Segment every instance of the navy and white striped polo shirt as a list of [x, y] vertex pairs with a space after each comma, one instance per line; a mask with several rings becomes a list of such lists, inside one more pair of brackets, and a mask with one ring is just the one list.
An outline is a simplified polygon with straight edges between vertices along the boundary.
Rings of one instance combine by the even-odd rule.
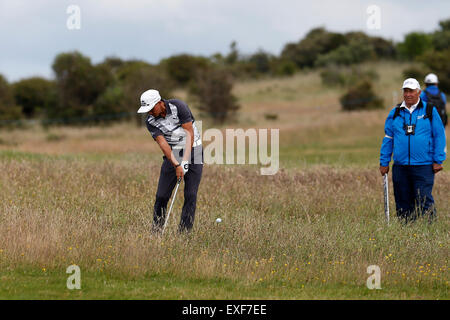
[[186, 137], [186, 131], [180, 126], [185, 123], [192, 122], [194, 134], [194, 147], [201, 145], [201, 139], [199, 131], [195, 123], [195, 120], [187, 104], [180, 100], [176, 99], [172, 99], [166, 100], [162, 99], [166, 107], [166, 117], [154, 117], [151, 115], [148, 116], [146, 122], [147, 128], [155, 140], [157, 136], [162, 134], [172, 149], [177, 148], [184, 148]]

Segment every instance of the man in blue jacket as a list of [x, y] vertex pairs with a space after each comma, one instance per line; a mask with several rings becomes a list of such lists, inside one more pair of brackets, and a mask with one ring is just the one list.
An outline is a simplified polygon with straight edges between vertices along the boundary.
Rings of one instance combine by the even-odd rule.
[[403, 81], [403, 93], [404, 101], [391, 110], [385, 122], [385, 133], [380, 152], [380, 172], [382, 176], [388, 173], [392, 153], [394, 162], [392, 170], [392, 176], [397, 216], [406, 222], [415, 220], [418, 216], [427, 214], [430, 218], [434, 218], [436, 214], [432, 192], [435, 174], [443, 169], [442, 164], [446, 157], [446, 138], [443, 124], [436, 109], [427, 108], [426, 102], [420, 99], [421, 90], [417, 79], [410, 78]]
[[437, 109], [445, 128], [448, 122], [448, 119], [446, 111], [446, 97], [444, 93], [439, 90], [438, 85], [438, 78], [435, 74], [431, 73], [425, 77], [424, 82], [426, 86], [425, 90], [423, 90], [420, 96], [421, 99], [429, 104], [433, 104]]

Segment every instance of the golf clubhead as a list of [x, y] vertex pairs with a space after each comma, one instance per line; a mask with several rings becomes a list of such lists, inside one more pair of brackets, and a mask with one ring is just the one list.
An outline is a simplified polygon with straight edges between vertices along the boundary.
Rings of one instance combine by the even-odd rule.
[[387, 223], [389, 223], [389, 200], [388, 181], [388, 174], [384, 174], [383, 178], [384, 196], [384, 207], [385, 215]]
[[175, 198], [176, 198], [177, 192], [182, 179], [180, 177], [177, 182], [177, 183], [174, 195], [172, 198], [171, 204], [169, 208], [169, 211], [165, 220], [165, 222], [162, 231], [162, 235], [164, 232], [169, 219], [171, 213]]

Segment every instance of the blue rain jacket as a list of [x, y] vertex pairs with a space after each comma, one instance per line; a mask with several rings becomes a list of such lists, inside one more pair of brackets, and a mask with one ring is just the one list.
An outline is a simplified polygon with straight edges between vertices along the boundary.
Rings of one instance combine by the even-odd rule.
[[[433, 107], [432, 120], [426, 117], [426, 103], [421, 98], [416, 108], [411, 114], [406, 108], [401, 108], [399, 115], [394, 120], [395, 106], [390, 112], [385, 122], [385, 136], [383, 139], [380, 154], [380, 166], [388, 166], [391, 160], [392, 153], [395, 164], [402, 165], [426, 165], [434, 163], [442, 164], [446, 157], [446, 141], [445, 130], [436, 108]], [[407, 135], [403, 125], [415, 125], [415, 135]]]

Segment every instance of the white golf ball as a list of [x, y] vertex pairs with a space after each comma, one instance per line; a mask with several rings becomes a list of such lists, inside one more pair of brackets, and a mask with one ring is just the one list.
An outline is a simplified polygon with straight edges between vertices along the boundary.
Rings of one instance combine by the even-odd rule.
[[222, 222], [222, 219], [221, 218], [217, 218], [216, 221], [218, 223]]

